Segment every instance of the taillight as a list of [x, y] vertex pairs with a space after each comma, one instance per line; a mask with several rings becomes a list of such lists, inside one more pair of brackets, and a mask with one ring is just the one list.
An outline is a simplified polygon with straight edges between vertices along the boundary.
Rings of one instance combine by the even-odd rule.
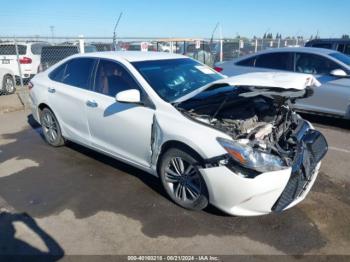
[[32, 63], [32, 59], [28, 57], [24, 57], [19, 59], [20, 64], [31, 64]]
[[218, 72], [222, 72], [223, 70], [223, 68], [219, 67], [214, 67], [214, 70]]
[[28, 89], [31, 90], [34, 86], [35, 85], [31, 82], [29, 82], [28, 85]]

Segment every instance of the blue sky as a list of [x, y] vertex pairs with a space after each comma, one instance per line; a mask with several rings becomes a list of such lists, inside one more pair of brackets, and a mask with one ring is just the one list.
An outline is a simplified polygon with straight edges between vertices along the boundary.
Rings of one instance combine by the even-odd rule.
[[121, 36], [145, 37], [151, 36], [174, 37], [210, 37], [211, 33], [217, 22], [222, 23], [224, 37], [233, 37], [238, 35], [251, 37], [255, 35], [261, 36], [267, 31], [274, 34], [278, 32], [285, 36], [303, 35], [307, 37], [315, 35], [318, 29], [321, 37], [338, 37], [345, 33], [350, 34], [350, 0], [294, 0], [288, 1], [272, 0], [161, 0], [53, 0], [9, 0], [1, 2], [0, 29], [0, 36], [29, 35], [50, 35], [50, 25], [55, 26], [55, 36], [76, 36], [82, 34], [86, 36], [111, 36], [115, 22], [120, 12], [124, 13], [117, 34]]

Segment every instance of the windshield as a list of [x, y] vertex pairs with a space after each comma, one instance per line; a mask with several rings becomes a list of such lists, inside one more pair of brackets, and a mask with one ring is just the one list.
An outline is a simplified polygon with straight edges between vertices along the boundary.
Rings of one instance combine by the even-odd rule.
[[350, 66], [350, 56], [345, 55], [341, 53], [331, 53], [330, 56], [349, 66]]
[[134, 62], [133, 65], [161, 98], [168, 102], [172, 102], [177, 99], [185, 95], [190, 93], [199, 88], [214, 81], [224, 78], [223, 76], [217, 73], [212, 69], [197, 62], [191, 59], [186, 58], [182, 59], [176, 59], [162, 60], [148, 61]]

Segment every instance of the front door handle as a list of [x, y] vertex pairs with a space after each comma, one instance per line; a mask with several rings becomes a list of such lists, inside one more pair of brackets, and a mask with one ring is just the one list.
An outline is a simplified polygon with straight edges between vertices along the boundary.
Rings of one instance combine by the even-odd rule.
[[98, 103], [94, 100], [88, 100], [86, 103], [87, 106], [94, 108], [98, 107]]
[[55, 88], [50, 88], [49, 86], [48, 91], [50, 93], [55, 93], [56, 92]]

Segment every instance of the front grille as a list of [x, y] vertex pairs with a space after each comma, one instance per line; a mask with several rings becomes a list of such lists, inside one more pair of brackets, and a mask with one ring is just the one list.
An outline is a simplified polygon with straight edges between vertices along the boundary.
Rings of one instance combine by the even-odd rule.
[[325, 155], [328, 149], [328, 146], [325, 137], [319, 132], [315, 130], [308, 130], [301, 139], [298, 148], [296, 156], [294, 163], [292, 167], [292, 173], [290, 178], [284, 190], [281, 195], [272, 208], [272, 211], [280, 212], [301, 195], [307, 188], [312, 178], [315, 173], [315, 169], [317, 165]]

